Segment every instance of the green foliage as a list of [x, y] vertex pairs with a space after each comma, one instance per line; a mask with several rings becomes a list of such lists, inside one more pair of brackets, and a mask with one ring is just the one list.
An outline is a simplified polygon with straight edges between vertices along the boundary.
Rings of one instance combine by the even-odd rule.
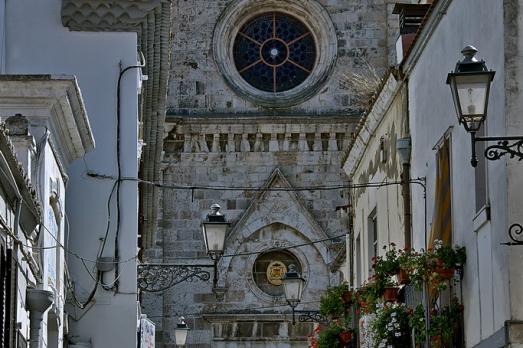
[[409, 325], [414, 332], [414, 336], [416, 344], [422, 344], [425, 340], [425, 311], [423, 305], [419, 304], [413, 311], [411, 316], [409, 319]]
[[386, 252], [384, 257], [380, 256], [374, 258], [374, 262], [372, 266], [374, 269], [374, 273], [376, 277], [383, 278], [397, 274], [399, 270], [398, 252], [395, 247], [395, 243], [391, 243], [388, 247], [384, 245], [383, 249], [388, 249]]
[[[439, 309], [433, 309], [430, 315], [430, 323], [428, 331], [429, 337], [432, 342], [438, 341], [449, 342], [453, 337], [456, 327], [460, 323], [463, 307], [455, 297], [450, 304]], [[409, 320], [409, 325], [414, 331], [416, 343], [423, 343], [425, 340], [425, 312], [423, 307], [420, 303], [414, 310]]]
[[340, 343], [339, 334], [345, 330], [343, 328], [338, 326], [332, 325], [321, 331], [320, 331], [319, 335], [318, 344], [318, 348], [343, 348], [343, 345]]
[[346, 311], [346, 307], [342, 297], [344, 293], [348, 291], [348, 286], [345, 282], [341, 285], [336, 287], [332, 287], [328, 289], [326, 293], [321, 297], [320, 302], [320, 313], [328, 317], [333, 318], [339, 318], [344, 316]]

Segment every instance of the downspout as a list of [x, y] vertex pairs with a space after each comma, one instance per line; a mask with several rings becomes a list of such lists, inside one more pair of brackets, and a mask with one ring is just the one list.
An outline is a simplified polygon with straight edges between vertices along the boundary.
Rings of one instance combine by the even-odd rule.
[[30, 313], [30, 341], [29, 348], [38, 348], [41, 340], [40, 333], [41, 328], [41, 324], [43, 317], [44, 312], [52, 305], [53, 301], [53, 294], [51, 291], [40, 289], [30, 289], [28, 288], [26, 292], [26, 306]]
[[[13, 248], [12, 258], [17, 258], [19, 246], [18, 240], [19, 232], [20, 217], [23, 203], [22, 198], [19, 192], [17, 192], [16, 205], [15, 217], [14, 222], [14, 234], [16, 239], [14, 243]], [[16, 290], [18, 287], [18, 262], [14, 262], [14, 272], [12, 273], [13, 287], [15, 289], [13, 299], [17, 299]], [[18, 305], [16, 303], [13, 307], [13, 311], [10, 324], [10, 328], [13, 329], [16, 327], [16, 322]], [[11, 342], [15, 347], [16, 339], [16, 335], [14, 330], [10, 330], [11, 336]], [[15, 186], [17, 191], [19, 189]]]
[[411, 201], [410, 178], [410, 162], [406, 162], [402, 164], [401, 182], [401, 186], [403, 203], [404, 227], [404, 248], [408, 249], [412, 248], [411, 225], [412, 225]]

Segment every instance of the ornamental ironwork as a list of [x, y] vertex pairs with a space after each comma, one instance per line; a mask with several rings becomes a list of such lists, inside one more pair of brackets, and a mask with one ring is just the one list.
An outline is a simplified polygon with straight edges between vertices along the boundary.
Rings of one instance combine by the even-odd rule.
[[486, 147], [484, 153], [485, 158], [492, 161], [501, 159], [505, 156], [509, 158], [516, 158], [520, 161], [523, 160], [523, 136], [476, 136], [475, 132], [471, 132], [472, 152], [471, 163], [473, 167], [476, 167], [478, 163], [475, 146], [476, 142], [496, 142], [498, 143]]
[[519, 161], [523, 160], [523, 139], [515, 137], [516, 142], [510, 144], [509, 141], [511, 139], [505, 139], [499, 140], [496, 144], [488, 146], [485, 150], [485, 157], [489, 160], [496, 160], [500, 159], [504, 156], [511, 158], [518, 158]]
[[318, 311], [297, 310], [293, 311], [298, 315], [298, 322], [309, 322], [320, 323], [324, 323], [328, 322], [328, 319]]
[[161, 292], [182, 282], [187, 281], [209, 281], [210, 277], [210, 272], [203, 270], [206, 268], [213, 268], [213, 265], [180, 265], [158, 264], [143, 264], [138, 266], [138, 288], [143, 291], [150, 292]]
[[513, 223], [509, 228], [508, 232], [509, 236], [512, 241], [510, 242], [502, 243], [500, 244], [512, 246], [513, 245], [523, 245], [523, 227], [521, 224], [517, 223]]
[[239, 31], [234, 42], [233, 55], [236, 68], [245, 81], [257, 89], [268, 92], [281, 92], [292, 89], [300, 84], [312, 73], [316, 60], [316, 46], [313, 36], [308, 28], [296, 18], [282, 13], [275, 12], [264, 14], [253, 19], [246, 23]]

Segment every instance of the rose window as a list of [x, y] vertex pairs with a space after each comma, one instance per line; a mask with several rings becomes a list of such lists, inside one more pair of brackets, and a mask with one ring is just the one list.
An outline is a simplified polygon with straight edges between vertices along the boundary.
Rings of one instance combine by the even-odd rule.
[[247, 22], [239, 31], [234, 42], [233, 55], [236, 68], [245, 81], [257, 89], [268, 92], [281, 92], [289, 90], [299, 85], [312, 73], [316, 60], [316, 47], [313, 36], [307, 27], [297, 19], [286, 14], [274, 12], [261, 15]]

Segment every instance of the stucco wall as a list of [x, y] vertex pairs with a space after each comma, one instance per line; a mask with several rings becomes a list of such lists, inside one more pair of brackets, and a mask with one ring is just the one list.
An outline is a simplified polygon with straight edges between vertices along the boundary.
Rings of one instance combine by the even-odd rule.
[[[519, 301], [509, 302], [509, 279], [507, 271], [507, 255], [509, 248], [499, 244], [507, 241], [507, 183], [505, 160], [488, 163], [488, 186], [491, 214], [489, 220], [480, 214], [476, 217], [475, 204], [474, 170], [470, 164], [471, 149], [469, 136], [457, 122], [449, 88], [445, 83], [446, 75], [461, 57], [460, 50], [467, 45], [474, 45], [479, 49], [478, 57], [485, 60], [489, 68], [497, 71], [492, 85], [489, 107], [489, 117], [486, 128], [489, 135], [506, 135], [504, 115], [504, 50], [503, 3], [499, 1], [479, 0], [451, 1], [447, 10], [443, 12], [434, 11], [433, 16], [442, 16], [441, 21], [430, 37], [409, 76], [409, 111], [412, 139], [412, 177], [427, 177], [428, 229], [434, 209], [434, 187], [436, 171], [436, 155], [437, 145], [446, 132], [450, 138], [451, 146], [452, 225], [454, 244], [467, 246], [467, 258], [463, 282], [463, 302], [465, 310], [465, 331], [467, 347], [471, 347], [490, 336], [503, 327], [504, 321], [511, 318], [510, 308], [520, 308]], [[413, 212], [414, 246], [420, 248], [424, 241], [424, 222], [423, 201], [418, 189], [413, 188]], [[448, 2], [441, 0], [440, 5]], [[413, 66], [409, 62], [407, 69]]]
[[[401, 181], [402, 166], [396, 150], [396, 140], [406, 136], [406, 89], [390, 75], [388, 82], [380, 94], [377, 104], [369, 114], [363, 128], [369, 132], [358, 137], [365, 145], [364, 151], [354, 147], [353, 159], [351, 155], [349, 159], [357, 164], [352, 169], [347, 161], [344, 168], [347, 172], [352, 173], [352, 180], [354, 184], [378, 183], [388, 181]], [[354, 247], [358, 248], [357, 240], [359, 239], [359, 251], [355, 250], [354, 259], [355, 274], [354, 279], [360, 281], [359, 285], [369, 277], [371, 268], [369, 253], [369, 218], [375, 209], [377, 219], [378, 255], [383, 255], [385, 251], [383, 248], [393, 242], [399, 248], [404, 247], [404, 219], [403, 202], [401, 185], [392, 185], [378, 188], [360, 188], [352, 190], [354, 208]], [[356, 275], [359, 271], [357, 264], [362, 272]]]
[[[124, 67], [136, 64], [136, 35], [132, 33], [102, 33], [70, 32], [62, 26], [60, 12], [62, 2], [58, 0], [24, 1], [6, 3], [6, 31], [4, 59], [6, 74], [76, 74], [82, 92], [97, 146], [96, 150], [87, 155], [86, 161], [80, 160], [72, 164], [70, 170], [70, 180], [67, 190], [67, 212], [70, 225], [69, 248], [87, 259], [95, 259], [100, 246], [100, 238], [104, 237], [107, 220], [106, 204], [113, 181], [96, 180], [85, 177], [86, 170], [116, 176], [116, 156], [115, 152], [116, 132], [116, 86], [120, 62]], [[124, 294], [117, 295], [101, 290], [97, 293], [95, 305], [87, 311], [74, 313], [72, 318], [82, 318], [78, 321], [70, 319], [71, 335], [92, 339], [93, 347], [136, 347], [136, 271], [134, 261], [121, 268], [120, 289]], [[122, 121], [121, 126], [122, 176], [135, 177], [137, 172], [137, 74], [135, 70], [126, 74], [122, 82]], [[122, 185], [121, 199], [122, 211], [120, 242], [120, 259], [125, 260], [136, 254], [137, 237], [137, 188], [135, 183], [127, 182]], [[75, 283], [78, 296], [83, 299], [93, 286], [93, 281], [79, 261], [73, 257], [68, 262]], [[113, 230], [109, 235], [106, 256], [112, 256], [114, 234]], [[94, 263], [88, 265], [92, 272]], [[106, 275], [106, 282], [112, 278]]]

